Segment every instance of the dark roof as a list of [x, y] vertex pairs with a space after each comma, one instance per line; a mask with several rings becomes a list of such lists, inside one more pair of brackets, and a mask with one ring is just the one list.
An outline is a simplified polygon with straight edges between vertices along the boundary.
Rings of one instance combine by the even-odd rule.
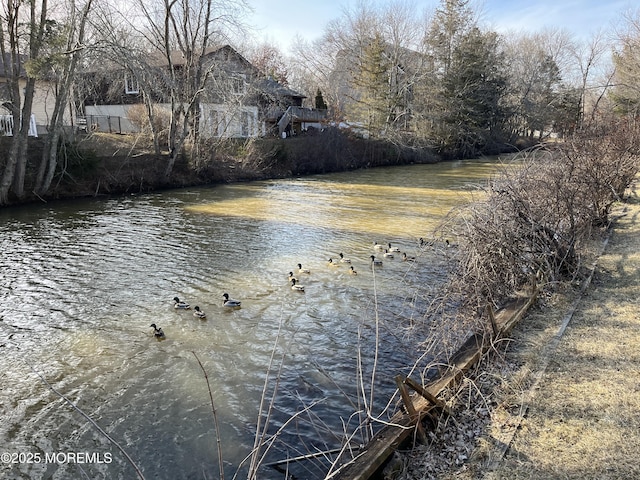
[[306, 96], [287, 87], [281, 84], [275, 80], [271, 78], [265, 78], [257, 82], [258, 87], [262, 90], [275, 96], [282, 97], [287, 97], [304, 99]]
[[[224, 55], [225, 59], [227, 59], [232, 56], [241, 62], [245, 63], [249, 67], [256, 68], [230, 45], [222, 45], [224, 46], [207, 47], [204, 52], [203, 57], [212, 57]], [[170, 53], [170, 57], [171, 63], [175, 66], [184, 66], [186, 62], [184, 55], [180, 50], [172, 50]], [[155, 66], [161, 67], [164, 66], [168, 66], [168, 61], [165, 53], [157, 52], [152, 54], [151, 55], [151, 63]]]

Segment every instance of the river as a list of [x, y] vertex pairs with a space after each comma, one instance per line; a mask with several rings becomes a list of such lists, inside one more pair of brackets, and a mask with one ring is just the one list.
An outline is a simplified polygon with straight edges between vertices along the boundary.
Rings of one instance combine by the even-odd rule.
[[[353, 412], [369, 406], [373, 416], [383, 415], [396, 373], [406, 372], [422, 352], [424, 293], [443, 277], [439, 257], [419, 247], [420, 236], [428, 238], [449, 209], [467, 200], [471, 184], [483, 184], [497, 164], [488, 160], [374, 169], [293, 179], [185, 189], [134, 196], [67, 201], [0, 209], [0, 369], [0, 477], [21, 479], [136, 478], [136, 472], [119, 449], [56, 391], [90, 417], [127, 452], [148, 479], [190, 479], [219, 478], [218, 439], [226, 477], [246, 478], [247, 458], [253, 447], [261, 397], [266, 393], [261, 424], [268, 418], [267, 433], [272, 436], [283, 426], [263, 462], [341, 447], [343, 429], [351, 434], [360, 420]], [[417, 260], [403, 263], [400, 252], [376, 269], [369, 264], [374, 242], [389, 243]], [[322, 478], [328, 463], [320, 459], [296, 464], [298, 478]], [[176, 310], [172, 299], [176, 296], [207, 313], [206, 321], [192, 316], [193, 310]], [[295, 274], [305, 293], [293, 291], [287, 278], [300, 262], [311, 274]], [[240, 309], [223, 308], [223, 292], [243, 302]], [[259, 478], [285, 478], [275, 469], [263, 466]], [[153, 336], [152, 322], [162, 328], [167, 338], [159, 341]], [[337, 262], [342, 252], [359, 274], [349, 274], [349, 265]], [[207, 380], [215, 408], [216, 428]], [[367, 440], [355, 435], [353, 444]]]

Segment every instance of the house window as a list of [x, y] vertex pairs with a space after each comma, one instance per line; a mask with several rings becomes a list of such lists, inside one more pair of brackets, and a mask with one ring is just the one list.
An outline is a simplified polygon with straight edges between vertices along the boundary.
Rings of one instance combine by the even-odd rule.
[[128, 94], [138, 94], [139, 92], [139, 85], [137, 79], [132, 75], [128, 73], [125, 73], [125, 93]]
[[231, 83], [232, 93], [240, 95], [246, 93], [245, 75], [235, 75], [231, 77]]

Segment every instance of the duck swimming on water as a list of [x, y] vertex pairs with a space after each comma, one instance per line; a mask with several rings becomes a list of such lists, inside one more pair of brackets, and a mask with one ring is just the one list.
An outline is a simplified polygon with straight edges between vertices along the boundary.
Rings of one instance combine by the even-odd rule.
[[302, 267], [302, 264], [298, 263], [298, 273], [301, 274], [310, 274], [310, 270]]
[[414, 262], [416, 261], [416, 257], [413, 256], [409, 256], [405, 253], [403, 253], [402, 256], [403, 261], [410, 262]]
[[294, 278], [292, 279], [291, 280], [291, 288], [292, 290], [300, 292], [304, 292], [305, 291], [305, 287], [302, 285], [297, 284], [296, 279]]
[[222, 294], [224, 298], [223, 305], [224, 307], [233, 308], [237, 308], [241, 306], [241, 301], [231, 299], [227, 293]]
[[377, 258], [373, 255], [371, 255], [370, 258], [371, 258], [371, 262], [373, 266], [382, 266], [383, 264], [382, 260], [376, 259]]
[[350, 264], [352, 263], [350, 259], [344, 257], [343, 253], [339, 253], [340, 261], [340, 262]]
[[193, 316], [202, 319], [206, 319], [206, 314], [201, 310], [199, 306], [195, 306], [194, 309]]
[[191, 308], [189, 304], [180, 300], [178, 297], [174, 297], [174, 308], [177, 309], [189, 309]]
[[392, 247], [391, 243], [388, 243], [388, 251], [390, 252], [394, 252], [399, 253], [400, 251], [401, 250], [397, 247]]
[[156, 326], [155, 322], [154, 324], [151, 324], [150, 327], [154, 328], [154, 336], [158, 339], [164, 339], [165, 337], [165, 335], [162, 329], [162, 328]]

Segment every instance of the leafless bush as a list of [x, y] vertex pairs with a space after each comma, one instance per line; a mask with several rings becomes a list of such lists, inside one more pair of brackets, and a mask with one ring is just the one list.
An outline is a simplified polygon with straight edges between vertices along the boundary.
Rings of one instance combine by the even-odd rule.
[[458, 268], [448, 285], [449, 301], [463, 307], [465, 317], [479, 317], [488, 305], [498, 306], [532, 280], [533, 276], [544, 278], [547, 284], [573, 278], [580, 274], [581, 249], [596, 227], [606, 226], [611, 205], [618, 200], [638, 171], [638, 130], [620, 124], [617, 129], [607, 132], [590, 132], [566, 142], [550, 145], [522, 153], [503, 168], [500, 174], [487, 185], [484, 199], [469, 205], [457, 214], [456, 230], [460, 243], [457, 253]]
[[136, 126], [142, 134], [151, 137], [155, 134], [158, 136], [158, 143], [161, 145], [167, 145], [170, 117], [170, 112], [163, 108], [159, 107], [154, 107], [152, 113], [152, 121], [150, 121], [149, 114], [147, 107], [143, 104], [136, 104], [129, 107], [127, 115], [132, 124]]

